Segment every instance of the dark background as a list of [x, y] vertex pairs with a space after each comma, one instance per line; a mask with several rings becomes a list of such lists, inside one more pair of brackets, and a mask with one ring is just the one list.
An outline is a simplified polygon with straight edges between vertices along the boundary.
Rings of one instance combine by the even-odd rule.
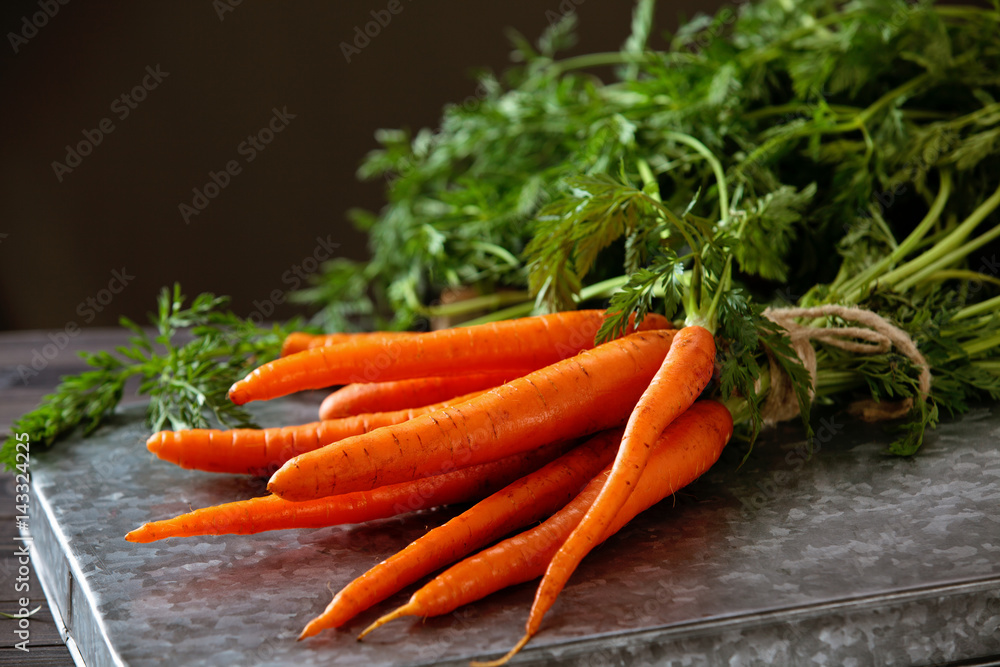
[[[474, 92], [473, 69], [482, 66], [498, 71], [507, 64], [510, 48], [504, 29], [514, 27], [534, 41], [555, 14], [574, 8], [580, 20], [579, 43], [572, 53], [617, 49], [629, 33], [632, 3], [609, 0], [523, 0], [490, 3], [401, 1], [402, 10], [348, 64], [340, 46], [389, 4], [388, 0], [284, 3], [242, 2], [223, 12], [227, 0], [168, 3], [89, 3], [77, 0], [4, 1], [0, 23], [0, 85], [3, 92], [0, 161], [0, 329], [114, 325], [121, 314], [143, 321], [161, 287], [179, 280], [188, 296], [204, 291], [231, 295], [238, 315], [267, 309], [272, 294], [293, 288], [293, 267], [316, 270], [310, 258], [322, 237], [343, 257], [364, 258], [366, 240], [345, 221], [348, 207], [380, 208], [385, 183], [358, 183], [354, 173], [362, 157], [375, 146], [374, 131], [382, 127], [436, 127], [444, 102], [461, 102]], [[178, 209], [233, 159], [243, 169], [187, 225]], [[241, 142], [267, 125], [276, 107], [296, 116], [251, 163], [237, 151]], [[115, 126], [72, 171], [57, 178], [52, 162], [67, 162], [67, 145], [76, 146], [105, 119]], [[168, 73], [124, 119], [121, 96], [143, 82], [147, 66]], [[660, 2], [659, 25], [675, 26], [679, 16], [693, 14], [696, 2]], [[59, 10], [34, 32], [23, 25], [45, 7]], [[302, 310], [285, 303], [269, 315], [283, 319]], [[129, 278], [109, 286], [114, 270]]]

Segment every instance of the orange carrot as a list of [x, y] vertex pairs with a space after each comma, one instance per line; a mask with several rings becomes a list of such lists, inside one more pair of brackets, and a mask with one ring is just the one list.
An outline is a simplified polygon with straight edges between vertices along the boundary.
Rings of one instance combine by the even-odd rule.
[[291, 459], [273, 475], [267, 488], [286, 499], [299, 501], [317, 497], [368, 489], [436, 473], [446, 463], [463, 467], [507, 456], [550, 442], [580, 436], [623, 423], [666, 356], [674, 331], [651, 331], [628, 335], [514, 380], [463, 403], [415, 418], [404, 424], [388, 426]]
[[471, 392], [492, 388], [536, 369], [526, 369], [522, 371], [512, 370], [501, 373], [462, 375], [422, 378], [392, 382], [351, 384], [331, 393], [320, 406], [319, 415], [321, 419], [332, 419], [364, 413], [389, 411], [429, 405]]
[[[445, 614], [503, 588], [541, 577], [553, 555], [582, 518], [599, 494], [611, 472], [610, 464], [591, 481], [581, 493], [562, 509], [540, 525], [495, 545], [456, 564], [414, 593], [407, 603], [377, 620], [360, 635], [359, 639], [386, 622], [402, 616], [435, 616]], [[635, 516], [693, 481], [715, 463], [732, 433], [732, 418], [725, 406], [713, 401], [699, 401], [667, 427], [656, 441], [647, 464], [634, 491], [600, 538], [599, 543], [616, 533]]]
[[200, 509], [169, 519], [147, 523], [125, 535], [127, 541], [145, 543], [172, 537], [231, 534], [253, 534], [266, 531], [300, 528], [315, 528], [375, 520], [427, 508], [481, 499], [553, 460], [569, 447], [570, 443], [556, 443], [526, 453], [418, 480], [356, 493], [328, 497], [300, 503], [293, 503], [272, 495], [233, 502]]
[[281, 351], [281, 356], [288, 356], [313, 347], [319, 347], [342, 344], [350, 341], [363, 339], [374, 340], [380, 339], [387, 340], [413, 334], [410, 332], [374, 332], [338, 333], [315, 335], [302, 332], [292, 332], [284, 340]]
[[598, 435], [537, 471], [514, 482], [443, 525], [429, 532], [353, 581], [336, 595], [321, 615], [310, 621], [301, 634], [300, 639], [314, 635], [324, 629], [341, 626], [359, 613], [429, 573], [520, 527], [534, 522], [554, 512], [574, 497], [581, 487], [611, 460], [622, 433], [619, 429]]
[[[298, 391], [359, 382], [381, 382], [435, 376], [490, 372], [505, 372], [511, 369], [538, 369], [593, 347], [594, 338], [604, 318], [604, 310], [583, 310], [403, 336], [389, 340], [356, 339], [342, 344], [311, 349], [264, 364], [233, 385], [228, 397], [237, 404], [279, 397]], [[665, 329], [669, 324], [662, 316], [649, 315], [639, 329]]]
[[154, 434], [147, 440], [147, 448], [161, 459], [185, 468], [210, 472], [269, 476], [288, 460], [300, 454], [318, 449], [351, 436], [361, 435], [384, 426], [403, 423], [417, 416], [434, 412], [450, 405], [459, 404], [482, 393], [474, 392], [450, 400], [420, 408], [365, 414], [340, 419], [319, 421], [295, 426], [258, 429], [196, 429], [177, 431], [161, 431]]
[[714, 368], [715, 349], [714, 336], [702, 327], [690, 326], [678, 332], [668, 354], [629, 418], [624, 437], [607, 482], [585, 516], [556, 553], [548, 567], [537, 592], [526, 627], [526, 634], [518, 648], [538, 631], [543, 616], [551, 606], [580, 561], [598, 542], [629, 497], [645, 467], [652, 447], [666, 426], [692, 405], [711, 379]]

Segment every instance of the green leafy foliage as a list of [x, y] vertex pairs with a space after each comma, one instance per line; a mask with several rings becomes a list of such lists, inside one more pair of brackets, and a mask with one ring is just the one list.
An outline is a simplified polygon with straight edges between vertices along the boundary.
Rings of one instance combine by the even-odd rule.
[[[150, 396], [147, 417], [151, 430], [209, 427], [210, 418], [227, 427], [244, 427], [254, 425], [247, 412], [227, 399], [229, 386], [254, 367], [277, 356], [283, 339], [291, 331], [303, 327], [298, 320], [266, 330], [225, 310], [229, 298], [201, 293], [187, 307], [178, 284], [171, 290], [164, 288], [159, 297], [157, 314], [149, 316], [155, 334], [124, 317], [120, 323], [132, 332], [128, 343], [112, 352], [80, 353], [90, 369], [78, 375], [63, 377], [55, 392], [45, 397], [39, 407], [23, 416], [12, 425], [11, 434], [27, 433], [34, 447], [45, 447], [79, 427], [85, 435], [91, 433], [113, 415], [124, 394], [128, 381], [137, 377], [139, 394]], [[0, 452], [0, 458], [8, 469], [14, 469], [16, 444], [13, 434], [5, 442]]]
[[674, 318], [678, 311], [685, 291], [683, 265], [670, 249], [662, 249], [648, 267], [639, 268], [630, 274], [628, 282], [611, 297], [607, 316], [596, 336], [597, 342], [603, 342], [628, 333], [629, 314], [634, 314], [634, 322], [641, 322], [649, 312], [653, 312], [654, 300], [658, 297], [661, 301], [658, 311], [669, 319]]
[[787, 185], [782, 185], [755, 200], [753, 204], [742, 211], [740, 242], [734, 245], [735, 256], [743, 272], [770, 280], [785, 282], [788, 278], [789, 264], [789, 253], [807, 206], [816, 193], [815, 182], [799, 190]]
[[[637, 2], [631, 32], [620, 52], [556, 58], [557, 51], [573, 43], [573, 17], [553, 26], [534, 44], [513, 33], [515, 66], [500, 74], [482, 73], [474, 96], [445, 110], [438, 130], [384, 131], [359, 172], [364, 178], [387, 178], [387, 206], [362, 218], [372, 238], [372, 261], [351, 271], [334, 264], [306, 298], [330, 313], [347, 304], [363, 304], [325, 321], [342, 327], [361, 315], [395, 327], [412, 326], [447, 287], [472, 286], [482, 294], [527, 289], [535, 301], [501, 311], [509, 314], [573, 308], [589, 295], [610, 296], [609, 315], [599, 339], [627, 332], [629, 317], [652, 312], [717, 329], [720, 354], [719, 396], [745, 400], [752, 433], [760, 423], [757, 383], [769, 353], [794, 382], [804, 418], [808, 422], [808, 378], [780, 330], [762, 315], [762, 306], [781, 293], [786, 304], [850, 303], [882, 312], [909, 331], [934, 368], [934, 389], [929, 401], [916, 400], [894, 453], [913, 453], [941, 413], [961, 412], [977, 398], [996, 396], [997, 349], [987, 316], [961, 317], [962, 308], [992, 295], [987, 289], [942, 305], [947, 279], [921, 274], [933, 258], [923, 253], [949, 237], [995, 187], [1000, 167], [1000, 2], [990, 9], [897, 0], [806, 0], [794, 3], [764, 0], [693, 18], [661, 44], [651, 1]], [[846, 356], [819, 343], [820, 398], [861, 390], [877, 399], [917, 398], [914, 364], [901, 355]], [[942, 169], [950, 173], [941, 211], [929, 212], [942, 183]], [[614, 76], [598, 79], [588, 68], [614, 65]], [[968, 260], [960, 257], [945, 268], [969, 270]]]
[[605, 175], [576, 177], [567, 180], [568, 193], [539, 210], [536, 235], [526, 248], [524, 253], [529, 263], [529, 286], [540, 302], [552, 310], [572, 308], [579, 293], [583, 277], [590, 273], [601, 252], [619, 238], [627, 236], [631, 242], [633, 266], [640, 264], [644, 253], [642, 240], [661, 226], [655, 200], [641, 191]]
[[[599, 232], [593, 242], [576, 241], [545, 251], [538, 240], [560, 223], [551, 216], [584, 179], [613, 179], [625, 164], [628, 182], [637, 183], [636, 166], [643, 161], [659, 182], [664, 207], [677, 213], [702, 193], [694, 214], [708, 220], [730, 216], [745, 226], [736, 249], [739, 272], [771, 282], [791, 280], [797, 293], [831, 278], [840, 262], [825, 249], [864, 225], [873, 196], [903, 186], [908, 201], [918, 194], [933, 163], [949, 161], [969, 170], [995, 152], [997, 113], [984, 113], [996, 95], [997, 48], [987, 36], [997, 19], [964, 7], [940, 14], [932, 4], [893, 0], [863, 0], [846, 6], [827, 0], [788, 4], [770, 0], [693, 18], [673, 38], [669, 50], [655, 51], [657, 30], [650, 1], [636, 6], [632, 31], [620, 53], [592, 54], [558, 61], [556, 52], [572, 43], [574, 17], [551, 26], [535, 45], [513, 32], [515, 66], [502, 73], [481, 73], [472, 96], [446, 108], [437, 130], [382, 130], [376, 137], [382, 147], [368, 156], [358, 173], [365, 179], [386, 178], [388, 205], [379, 213], [362, 216], [371, 236], [372, 262], [349, 273], [335, 263], [301, 299], [322, 307], [324, 326], [340, 329], [358, 320], [399, 328], [412, 325], [446, 287], [473, 286], [483, 293], [528, 287], [540, 296], [539, 309], [569, 308], [581, 288], [626, 266], [629, 273], [643, 264], [637, 253], [624, 260], [609, 252], [593, 253], [619, 232], [633, 242], [637, 237], [589, 218]], [[706, 159], [675, 139], [677, 132], [692, 136], [716, 154], [733, 188], [733, 211], [721, 212], [715, 206], [718, 184]], [[584, 70], [595, 64], [618, 64], [615, 80], [601, 81]], [[934, 155], [934, 143], [954, 134], [959, 142]], [[603, 197], [594, 191], [589, 198], [596, 214]], [[353, 313], [338, 312], [338, 304], [355, 304]], [[359, 273], [370, 288], [357, 288]], [[574, 266], [560, 266], [560, 255]]]

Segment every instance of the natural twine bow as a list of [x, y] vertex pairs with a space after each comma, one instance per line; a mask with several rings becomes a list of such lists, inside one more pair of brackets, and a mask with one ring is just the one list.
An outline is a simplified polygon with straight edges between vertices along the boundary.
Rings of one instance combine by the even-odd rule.
[[[825, 305], [807, 308], [767, 308], [763, 315], [787, 330], [794, 350], [809, 373], [811, 381], [810, 397], [816, 392], [816, 354], [811, 341], [820, 341], [847, 351], [859, 354], [875, 354], [887, 352], [893, 345], [920, 368], [919, 391], [921, 399], [926, 399], [930, 391], [931, 377], [929, 366], [909, 335], [876, 313], [865, 309], [835, 305]], [[771, 384], [762, 412], [764, 421], [771, 424], [793, 418], [799, 414], [799, 407], [792, 382], [769, 353], [769, 360]], [[867, 421], [877, 421], [902, 417], [913, 407], [912, 398], [896, 402], [882, 402], [866, 399], [852, 404], [849, 409], [850, 413]], [[836, 316], [846, 321], [858, 323], [865, 326], [833, 327], [829, 328], [804, 326], [794, 322], [795, 318], [814, 318]]]

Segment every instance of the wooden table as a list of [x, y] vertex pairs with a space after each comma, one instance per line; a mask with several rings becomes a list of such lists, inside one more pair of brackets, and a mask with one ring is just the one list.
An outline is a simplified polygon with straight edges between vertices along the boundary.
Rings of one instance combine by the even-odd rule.
[[[0, 437], [6, 438], [15, 419], [37, 405], [45, 395], [54, 389], [62, 375], [78, 373], [86, 368], [76, 351], [110, 349], [126, 340], [126, 336], [119, 329], [92, 329], [79, 331], [73, 338], [42, 331], [0, 332]], [[21, 639], [14, 634], [16, 620], [0, 619], [0, 665], [63, 667], [75, 664], [71, 654], [62, 639], [38, 580], [32, 570], [28, 581], [31, 607], [42, 606], [31, 618], [29, 653], [14, 647]], [[19, 565], [16, 552], [22, 543], [13, 540], [18, 534], [15, 518], [15, 479], [4, 472], [0, 486], [0, 580], [0, 612], [17, 613], [17, 599], [24, 593], [16, 590]]]

